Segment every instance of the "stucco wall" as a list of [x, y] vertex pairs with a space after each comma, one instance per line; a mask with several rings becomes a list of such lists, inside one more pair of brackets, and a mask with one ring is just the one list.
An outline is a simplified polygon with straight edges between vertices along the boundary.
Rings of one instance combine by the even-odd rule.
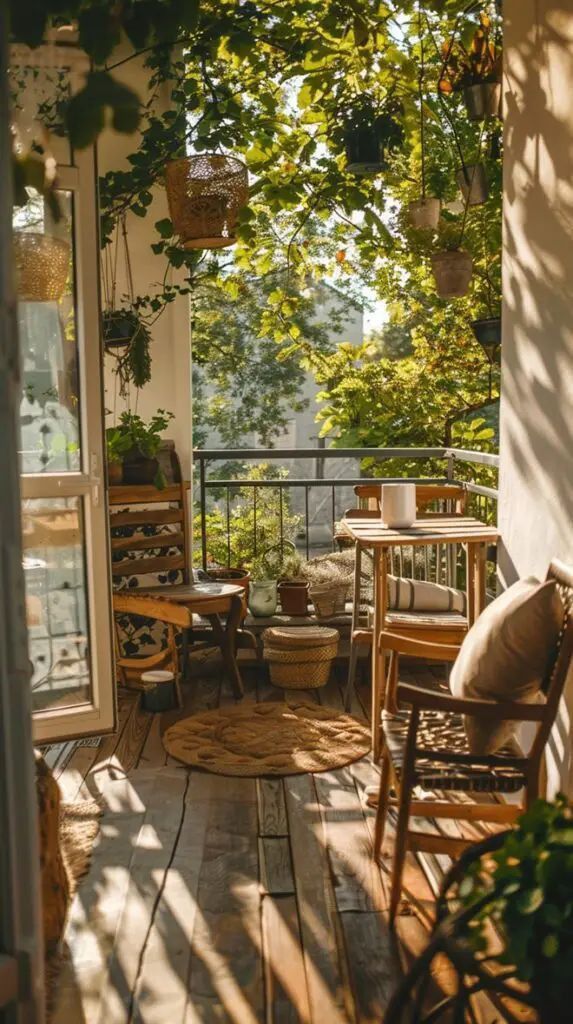
[[[504, 185], [504, 309], [502, 357], [501, 456], [499, 525], [501, 529], [500, 574], [504, 586], [525, 575], [544, 576], [550, 559], [556, 555], [573, 564], [573, 7], [573, 0], [505, 0], [504, 75], [505, 136]], [[550, 788], [559, 784], [573, 792], [573, 766], [571, 728], [573, 717], [573, 678], [570, 678], [559, 727], [555, 731], [549, 766]]]
[[[191, 462], [191, 395], [189, 303], [187, 297], [178, 297], [165, 310], [152, 329], [152, 379], [139, 393], [137, 410], [146, 420], [160, 408], [173, 412], [175, 417], [165, 436], [174, 441], [181, 461], [184, 476], [190, 480]], [[144, 219], [128, 214], [127, 223], [130, 256], [135, 294], [152, 295], [160, 288], [165, 270], [165, 258], [152, 253], [151, 245], [158, 237], [154, 229], [155, 222], [169, 216], [165, 189], [159, 184], [152, 189], [153, 200]], [[108, 131], [101, 136], [98, 147], [98, 167], [100, 175], [109, 170], [129, 170], [128, 155], [137, 149], [137, 136], [126, 136]], [[139, 59], [130, 61], [114, 73], [134, 87], [145, 102], [148, 96], [148, 73]], [[107, 408], [121, 411], [125, 404], [116, 395], [116, 382], [112, 371], [114, 363], [113, 356], [105, 359], [105, 399]], [[119, 297], [127, 291], [123, 249], [121, 242], [118, 253], [117, 293]], [[177, 281], [171, 270], [168, 280]]]

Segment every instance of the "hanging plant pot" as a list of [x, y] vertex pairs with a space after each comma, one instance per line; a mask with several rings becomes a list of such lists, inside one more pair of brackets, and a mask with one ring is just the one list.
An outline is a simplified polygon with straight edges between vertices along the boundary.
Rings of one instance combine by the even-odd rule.
[[465, 86], [463, 90], [464, 100], [469, 118], [476, 121], [481, 121], [488, 117], [494, 117], [499, 116], [501, 100], [501, 83], [497, 81], [490, 81]]
[[41, 302], [48, 301], [59, 301], [65, 290], [69, 272], [70, 260], [70, 245], [64, 240], [40, 233], [23, 231], [14, 233], [14, 255], [18, 300], [23, 301]]
[[454, 250], [447, 250], [434, 254], [431, 259], [432, 270], [435, 278], [437, 294], [442, 298], [456, 298], [466, 296], [472, 276], [473, 264], [471, 255], [464, 250], [456, 249]]
[[377, 112], [371, 98], [364, 96], [356, 102], [351, 110], [343, 132], [347, 171], [358, 176], [373, 176], [386, 169], [390, 155], [402, 145], [404, 133], [400, 118], [403, 112], [401, 105], [395, 103], [391, 105], [382, 113]]
[[476, 339], [484, 350], [490, 362], [499, 361], [499, 352], [502, 340], [502, 329], [500, 317], [494, 317], [480, 319], [472, 322], [471, 326]]
[[125, 455], [123, 461], [123, 483], [130, 485], [134, 485], [153, 484], [159, 471], [159, 463], [157, 459], [144, 456], [138, 449], [133, 449]]
[[427, 197], [410, 203], [408, 207], [408, 215], [410, 222], [414, 228], [421, 230], [437, 230], [439, 222], [441, 206], [440, 199], [433, 197]]
[[169, 162], [164, 170], [170, 215], [175, 233], [179, 235], [183, 247], [187, 249], [212, 249], [235, 244], [238, 212], [248, 201], [248, 174], [246, 166], [236, 158], [218, 154], [202, 154]]
[[489, 194], [489, 190], [485, 168], [483, 164], [479, 163], [477, 164], [469, 164], [459, 168], [456, 175], [457, 181], [465, 201], [471, 206], [482, 205], [487, 199]]
[[346, 168], [349, 172], [358, 176], [372, 176], [381, 172], [384, 168], [383, 154], [378, 134], [374, 125], [365, 125], [346, 129], [345, 136]]
[[119, 309], [104, 312], [102, 316], [102, 327], [104, 344], [106, 351], [120, 350], [129, 348], [140, 327], [140, 322], [137, 316], [129, 310]]

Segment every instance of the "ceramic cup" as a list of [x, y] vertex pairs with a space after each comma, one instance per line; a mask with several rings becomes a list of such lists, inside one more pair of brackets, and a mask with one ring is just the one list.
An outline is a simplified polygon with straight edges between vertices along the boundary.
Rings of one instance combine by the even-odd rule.
[[388, 527], [397, 528], [403, 528], [410, 527], [416, 520], [416, 491], [415, 484], [403, 484], [386, 484], [381, 486], [381, 513], [383, 521]]

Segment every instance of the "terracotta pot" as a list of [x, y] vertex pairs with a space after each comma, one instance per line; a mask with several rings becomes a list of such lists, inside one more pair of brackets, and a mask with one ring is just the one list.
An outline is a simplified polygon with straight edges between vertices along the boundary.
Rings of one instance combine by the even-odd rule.
[[123, 483], [130, 485], [138, 485], [153, 484], [159, 468], [159, 463], [157, 459], [145, 457], [137, 450], [133, 450], [125, 455], [123, 462]]
[[252, 615], [256, 617], [270, 617], [276, 613], [278, 600], [277, 587], [277, 581], [251, 581], [249, 589], [249, 609]]
[[278, 586], [278, 594], [280, 602], [281, 610], [284, 614], [295, 616], [304, 616], [308, 614], [308, 605], [309, 583], [302, 580], [281, 581]]
[[109, 486], [116, 486], [121, 484], [123, 480], [123, 466], [121, 462], [115, 461], [107, 462], [107, 468], [108, 482]]
[[489, 190], [485, 168], [482, 163], [476, 164], [468, 164], [458, 170], [456, 175], [457, 181], [465, 201], [471, 206], [475, 206], [483, 204], [487, 199], [489, 194]]
[[408, 205], [408, 217], [413, 227], [420, 230], [436, 230], [439, 222], [441, 203], [439, 199], [434, 197], [425, 197], [427, 198], [412, 202]]
[[206, 570], [208, 576], [212, 581], [231, 583], [238, 586], [242, 586], [248, 599], [249, 593], [250, 573], [247, 569], [237, 568], [217, 567]]
[[432, 269], [436, 283], [437, 294], [442, 298], [453, 298], [466, 296], [472, 276], [473, 264], [471, 255], [463, 250], [447, 250], [435, 254], [431, 260]]
[[481, 121], [490, 116], [499, 116], [501, 100], [501, 82], [483, 82], [464, 87], [463, 93], [467, 111], [471, 120]]

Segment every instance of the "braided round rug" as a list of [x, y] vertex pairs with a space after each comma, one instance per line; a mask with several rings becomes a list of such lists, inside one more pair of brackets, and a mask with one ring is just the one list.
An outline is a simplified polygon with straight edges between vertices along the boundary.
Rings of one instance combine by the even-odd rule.
[[203, 712], [181, 720], [170, 726], [163, 735], [163, 746], [171, 756], [186, 764], [218, 774], [237, 776], [280, 776], [323, 771], [341, 767], [359, 759], [369, 751], [371, 744], [369, 728], [350, 715], [315, 703], [294, 702], [245, 703]]

